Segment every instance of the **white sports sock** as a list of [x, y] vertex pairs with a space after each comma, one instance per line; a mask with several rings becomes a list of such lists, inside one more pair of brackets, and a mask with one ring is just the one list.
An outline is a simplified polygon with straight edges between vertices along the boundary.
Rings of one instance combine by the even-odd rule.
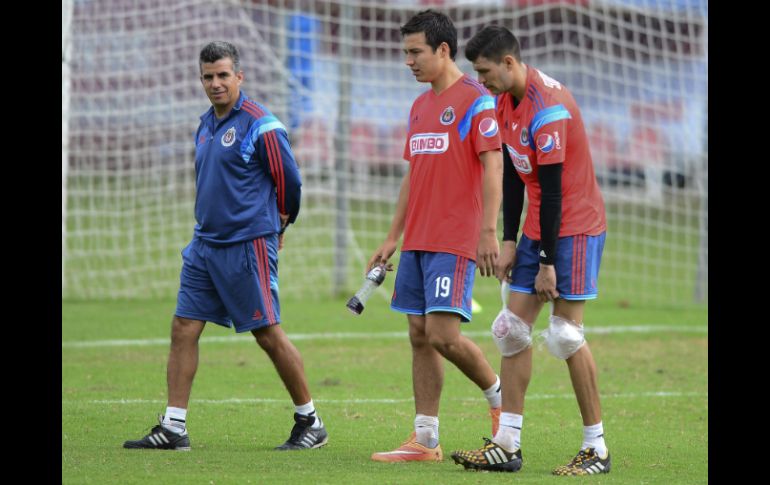
[[166, 412], [163, 418], [162, 425], [164, 428], [177, 434], [184, 434], [186, 431], [186, 418], [187, 410], [182, 408], [170, 407], [170, 406], [166, 408]]
[[606, 457], [607, 449], [604, 438], [603, 425], [601, 421], [597, 424], [583, 427], [584, 431], [584, 438], [580, 449], [593, 448], [600, 457]]
[[523, 416], [518, 414], [502, 412], [500, 418], [500, 424], [499, 429], [493, 440], [498, 445], [509, 451], [514, 451], [520, 448], [521, 430], [523, 423]]
[[483, 391], [484, 394], [488, 401], [491, 408], [497, 408], [501, 407], [501, 386], [499, 376], [496, 375], [496, 382], [489, 388]]
[[434, 448], [438, 445], [439, 439], [439, 422], [438, 417], [425, 415], [421, 414], [417, 414], [414, 421], [414, 426], [417, 442], [429, 448]]
[[322, 422], [320, 418], [316, 413], [315, 407], [312, 399], [307, 403], [299, 406], [295, 405], [295, 409], [296, 413], [303, 415], [312, 416], [316, 418], [311, 426], [311, 429], [318, 429], [322, 427]]

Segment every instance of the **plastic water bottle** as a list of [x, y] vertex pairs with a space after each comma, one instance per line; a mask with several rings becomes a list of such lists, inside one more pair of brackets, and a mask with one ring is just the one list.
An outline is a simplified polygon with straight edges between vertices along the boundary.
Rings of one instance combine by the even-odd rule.
[[364, 284], [346, 304], [347, 308], [352, 312], [356, 314], [360, 314], [363, 312], [365, 303], [377, 287], [384, 281], [386, 273], [386, 269], [384, 265], [376, 265], [367, 274]]

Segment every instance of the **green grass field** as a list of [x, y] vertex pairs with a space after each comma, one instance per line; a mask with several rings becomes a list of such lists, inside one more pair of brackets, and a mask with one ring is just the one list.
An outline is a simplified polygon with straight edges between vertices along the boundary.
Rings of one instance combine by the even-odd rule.
[[[404, 317], [389, 310], [386, 299], [374, 296], [361, 317], [352, 316], [344, 307], [344, 300], [304, 301], [286, 298], [282, 303], [283, 326], [303, 355], [313, 398], [330, 434], [329, 445], [319, 450], [289, 453], [271, 451], [289, 436], [293, 407], [270, 362], [251, 338], [211, 324], [204, 334], [188, 418], [193, 450], [189, 453], [123, 450], [122, 441], [142, 437], [165, 409], [165, 373], [169, 328], [175, 301], [63, 301], [62, 308], [62, 483], [244, 484], [248, 483], [413, 484], [498, 483], [502, 480], [524, 483], [554, 483], [581, 479], [550, 476], [550, 470], [573, 457], [582, 439], [581, 421], [565, 365], [535, 345], [533, 378], [528, 393], [523, 434], [524, 469], [514, 475], [464, 471], [447, 456], [453, 449], [478, 447], [490, 432], [487, 405], [480, 391], [448, 362], [441, 408], [441, 440], [445, 455], [443, 463], [380, 464], [369, 460], [370, 453], [395, 447], [410, 433], [414, 414], [410, 374], [411, 358]], [[615, 300], [589, 301], [586, 316], [587, 336], [597, 362], [607, 442], [613, 455], [612, 474], [586, 478], [593, 483], [707, 483], [708, 407], [708, 340], [706, 307], [620, 307]], [[486, 332], [500, 305], [492, 280], [477, 280], [479, 300], [485, 310], [463, 329], [480, 345], [495, 369], [499, 368], [499, 353]], [[541, 315], [535, 332], [545, 329], [545, 315]]]

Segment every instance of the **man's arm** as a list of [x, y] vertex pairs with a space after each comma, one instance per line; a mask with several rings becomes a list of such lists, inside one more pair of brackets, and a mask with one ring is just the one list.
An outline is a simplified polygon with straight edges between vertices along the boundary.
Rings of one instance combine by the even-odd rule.
[[372, 256], [369, 261], [365, 272], [367, 272], [374, 266], [378, 264], [386, 264], [397, 248], [398, 242], [404, 230], [410, 185], [409, 180], [410, 174], [408, 168], [402, 181], [394, 215], [391, 224], [390, 228], [385, 240]]
[[296, 220], [300, 208], [301, 192], [301, 179], [298, 167], [289, 144], [287, 133], [282, 129], [277, 129], [266, 132], [262, 135], [268, 170], [275, 184], [276, 189], [278, 210], [281, 215], [281, 234], [288, 225]]
[[495, 272], [495, 265], [500, 251], [497, 236], [497, 222], [502, 196], [503, 157], [499, 150], [482, 152], [479, 156], [484, 167], [483, 182], [483, 216], [476, 263], [482, 276], [493, 276]]
[[550, 301], [560, 296], [556, 288], [557, 283], [554, 265], [557, 241], [560, 227], [562, 208], [562, 194], [561, 183], [563, 163], [554, 163], [556, 164], [540, 165], [538, 171], [538, 178], [541, 188], [540, 223], [540, 269], [535, 281], [535, 288], [541, 301]]
[[504, 148], [503, 153], [503, 184], [502, 188], [503, 196], [503, 242], [500, 255], [495, 270], [497, 279], [501, 281], [506, 280], [510, 283], [510, 272], [515, 263], [517, 238], [523, 206], [525, 186], [514, 167], [508, 151]]

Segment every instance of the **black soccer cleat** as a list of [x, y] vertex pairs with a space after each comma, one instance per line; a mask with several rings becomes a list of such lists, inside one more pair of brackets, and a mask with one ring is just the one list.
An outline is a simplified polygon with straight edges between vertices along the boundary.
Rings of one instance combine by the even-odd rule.
[[482, 448], [474, 450], [464, 451], [465, 450], [451, 452], [451, 456], [456, 464], [462, 464], [465, 469], [490, 471], [509, 472], [515, 472], [521, 469], [522, 465], [522, 454], [520, 449], [510, 452], [501, 447], [487, 438], [484, 438], [485, 444]]
[[[191, 450], [189, 436], [186, 432], [181, 435], [165, 429], [160, 423], [152, 428], [149, 434], [138, 440], [132, 441], [125, 441], [123, 447], [129, 449], [155, 449], [168, 450], [187, 451]], [[162, 423], [162, 416], [159, 421]]]
[[609, 473], [611, 468], [611, 463], [609, 451], [608, 450], [607, 455], [603, 460], [599, 457], [594, 448], [581, 449], [576, 456], [568, 464], [556, 468], [552, 473], [559, 476], [572, 476], [587, 475], [603, 473]]
[[287, 451], [288, 450], [297, 450], [319, 448], [325, 445], [328, 441], [328, 435], [322, 421], [319, 429], [310, 429], [317, 419], [321, 419], [313, 416], [302, 415], [296, 412], [294, 415], [295, 424], [292, 429], [289, 439], [281, 445], [275, 448], [275, 450]]

